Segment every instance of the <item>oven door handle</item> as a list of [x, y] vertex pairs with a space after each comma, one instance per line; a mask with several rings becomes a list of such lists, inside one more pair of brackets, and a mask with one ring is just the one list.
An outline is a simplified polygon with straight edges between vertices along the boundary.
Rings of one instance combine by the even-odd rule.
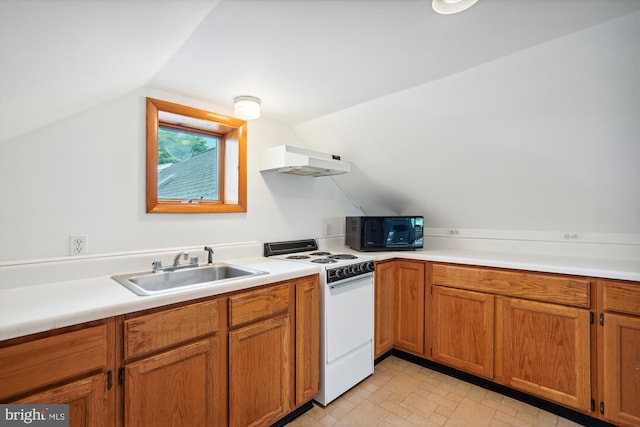
[[367, 273], [362, 275], [354, 276], [354, 277], [342, 280], [338, 283], [333, 284], [329, 284], [329, 288], [332, 289], [340, 288], [341, 287], [350, 285], [357, 281], [365, 280], [371, 278], [373, 275], [373, 273]]

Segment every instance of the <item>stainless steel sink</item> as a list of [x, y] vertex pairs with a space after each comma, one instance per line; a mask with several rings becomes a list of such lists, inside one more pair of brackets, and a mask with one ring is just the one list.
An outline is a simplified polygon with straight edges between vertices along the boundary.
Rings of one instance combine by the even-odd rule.
[[112, 276], [113, 279], [135, 293], [143, 296], [160, 294], [180, 290], [187, 288], [208, 285], [213, 285], [234, 280], [267, 274], [267, 272], [229, 264], [218, 263], [204, 266], [165, 272], [144, 272], [127, 274]]

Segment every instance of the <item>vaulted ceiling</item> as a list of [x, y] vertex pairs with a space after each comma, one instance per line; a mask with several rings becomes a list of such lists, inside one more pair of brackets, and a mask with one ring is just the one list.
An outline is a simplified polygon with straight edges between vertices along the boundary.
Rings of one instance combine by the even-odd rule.
[[459, 15], [435, 15], [428, 0], [123, 0], [0, 0], [0, 139], [7, 139], [147, 85], [229, 107], [235, 95], [250, 94], [263, 99], [263, 116], [293, 125], [450, 75], [640, 9], [639, 0], [480, 0], [473, 8]]

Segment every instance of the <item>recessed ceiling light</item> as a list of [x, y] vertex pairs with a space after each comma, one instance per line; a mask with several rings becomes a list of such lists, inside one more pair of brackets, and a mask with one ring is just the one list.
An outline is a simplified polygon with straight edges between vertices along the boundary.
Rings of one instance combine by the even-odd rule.
[[433, 9], [438, 13], [443, 14], [452, 14], [460, 12], [465, 10], [469, 8], [475, 4], [479, 0], [433, 0], [432, 5]]

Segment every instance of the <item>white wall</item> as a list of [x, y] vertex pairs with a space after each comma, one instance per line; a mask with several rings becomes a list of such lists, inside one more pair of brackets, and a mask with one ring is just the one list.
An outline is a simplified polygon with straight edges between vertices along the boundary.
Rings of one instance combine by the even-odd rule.
[[219, 107], [146, 88], [0, 144], [0, 261], [67, 256], [69, 234], [88, 234], [90, 254], [255, 240], [268, 241], [321, 236], [329, 222], [333, 233], [342, 233], [344, 215], [361, 214], [329, 179], [263, 174], [257, 171], [257, 155], [261, 149], [285, 143], [341, 154], [353, 167], [353, 172], [334, 179], [369, 214], [424, 214], [427, 227], [452, 227], [471, 229], [551, 230], [610, 233], [640, 233], [640, 49], [640, 13], [635, 13], [431, 83], [375, 100], [299, 125], [295, 129], [267, 119], [249, 122], [248, 210], [246, 214], [177, 215], [145, 214], [144, 97], [149, 96], [230, 114]]
[[370, 214], [424, 214], [427, 227], [447, 227], [485, 229], [552, 230], [609, 233], [640, 233], [640, 13], [637, 12], [430, 83], [372, 101], [296, 126], [296, 130], [312, 149], [322, 148], [342, 154], [345, 160], [355, 162], [355, 172], [335, 179]]
[[248, 122], [248, 212], [241, 214], [209, 214], [197, 215], [145, 214], [145, 96], [172, 101], [227, 114], [232, 112], [197, 100], [187, 99], [151, 88], [144, 88], [69, 118], [0, 144], [0, 261], [68, 256], [68, 236], [76, 234], [88, 234], [89, 254], [97, 254], [183, 246], [254, 241], [272, 241], [321, 236], [325, 231], [325, 224], [330, 224], [333, 233], [342, 233], [344, 216], [359, 213], [329, 178], [264, 175], [257, 170], [258, 155], [261, 149], [285, 143], [304, 147], [304, 143], [289, 126], [265, 119]]

